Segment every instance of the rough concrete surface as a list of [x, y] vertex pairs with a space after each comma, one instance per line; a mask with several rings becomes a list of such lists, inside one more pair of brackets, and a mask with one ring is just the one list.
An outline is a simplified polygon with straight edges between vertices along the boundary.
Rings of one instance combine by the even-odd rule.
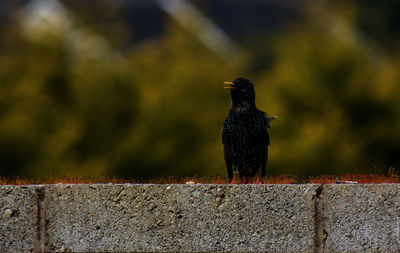
[[400, 252], [400, 184], [306, 185], [168, 185], [112, 184], [73, 185], [59, 184], [42, 186], [0, 186], [0, 252], [36, 252], [59, 251], [82, 252], [214, 252], [218, 251], [249, 252], [274, 252], [278, 251], [309, 252], [313, 251], [320, 252]]
[[0, 252], [21, 252], [38, 251], [40, 247], [40, 232], [37, 228], [40, 221], [38, 218], [39, 212], [37, 203], [39, 202], [37, 193], [41, 190], [41, 186], [0, 186]]
[[320, 211], [322, 215], [322, 222], [321, 226], [324, 232], [324, 241], [323, 250], [329, 252], [352, 252], [379, 251], [383, 252], [394, 251], [400, 251], [400, 184], [361, 184], [359, 185], [324, 185], [321, 197]]
[[314, 251], [314, 205], [313, 196], [319, 185], [128, 185], [97, 184], [99, 185], [54, 185], [46, 187], [45, 196], [47, 238], [44, 243], [47, 251], [110, 251], [175, 252], [234, 251], [238, 252], [293, 251]]

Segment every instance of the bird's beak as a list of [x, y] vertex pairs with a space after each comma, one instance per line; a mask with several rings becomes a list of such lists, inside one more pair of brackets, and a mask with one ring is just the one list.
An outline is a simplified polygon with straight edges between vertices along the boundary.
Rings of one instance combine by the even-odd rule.
[[228, 85], [230, 86], [225, 86], [224, 89], [232, 89], [233, 87], [233, 82], [224, 82], [224, 85]]

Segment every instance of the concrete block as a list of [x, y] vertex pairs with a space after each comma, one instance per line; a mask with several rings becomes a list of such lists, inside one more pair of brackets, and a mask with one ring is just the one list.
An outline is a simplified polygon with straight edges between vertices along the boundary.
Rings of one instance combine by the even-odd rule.
[[315, 246], [314, 232], [315, 228], [315, 203], [313, 198], [319, 185], [168, 185], [94, 184], [96, 185], [52, 185], [46, 187], [45, 197], [47, 238], [45, 250], [82, 252], [86, 251], [153, 252], [204, 252], [225, 251], [248, 252], [285, 251], [313, 251]]
[[40, 251], [40, 241], [41, 243], [39, 227], [40, 221], [39, 215], [41, 212], [38, 206], [40, 193], [42, 188], [39, 186], [0, 186], [0, 252], [25, 252]]
[[322, 216], [322, 222], [321, 226], [324, 231], [323, 246], [324, 251], [329, 252], [354, 252], [377, 251], [385, 252], [392, 251], [400, 251], [400, 184], [362, 184], [360, 185], [324, 185], [321, 196], [320, 207], [319, 211]]

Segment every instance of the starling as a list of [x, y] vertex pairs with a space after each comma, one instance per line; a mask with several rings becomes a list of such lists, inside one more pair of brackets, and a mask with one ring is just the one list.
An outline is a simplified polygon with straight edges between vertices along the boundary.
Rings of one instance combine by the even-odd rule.
[[232, 102], [229, 113], [224, 123], [222, 133], [222, 141], [224, 148], [224, 156], [228, 177], [232, 180], [234, 171], [239, 174], [239, 178], [248, 178], [258, 176], [261, 167], [261, 177], [265, 176], [268, 152], [268, 148], [270, 140], [267, 128], [270, 128], [269, 122], [277, 117], [276, 116], [269, 118], [265, 112], [258, 110], [255, 104], [255, 93], [252, 82], [244, 78], [238, 78], [232, 82], [223, 82], [228, 86], [223, 88], [230, 90]]

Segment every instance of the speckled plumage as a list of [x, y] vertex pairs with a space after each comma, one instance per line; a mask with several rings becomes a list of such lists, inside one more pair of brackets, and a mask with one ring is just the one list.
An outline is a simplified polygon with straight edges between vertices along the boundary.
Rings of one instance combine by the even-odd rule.
[[228, 88], [231, 90], [232, 104], [228, 115], [223, 126], [222, 137], [222, 141], [224, 148], [224, 155], [228, 177], [232, 180], [234, 170], [238, 173], [241, 178], [247, 178], [257, 176], [261, 168], [261, 176], [265, 176], [266, 167], [268, 152], [268, 148], [270, 140], [267, 128], [269, 128], [269, 122], [274, 118], [268, 118], [265, 112], [258, 110], [255, 104], [255, 94], [253, 84], [248, 80], [244, 78], [237, 78]]

